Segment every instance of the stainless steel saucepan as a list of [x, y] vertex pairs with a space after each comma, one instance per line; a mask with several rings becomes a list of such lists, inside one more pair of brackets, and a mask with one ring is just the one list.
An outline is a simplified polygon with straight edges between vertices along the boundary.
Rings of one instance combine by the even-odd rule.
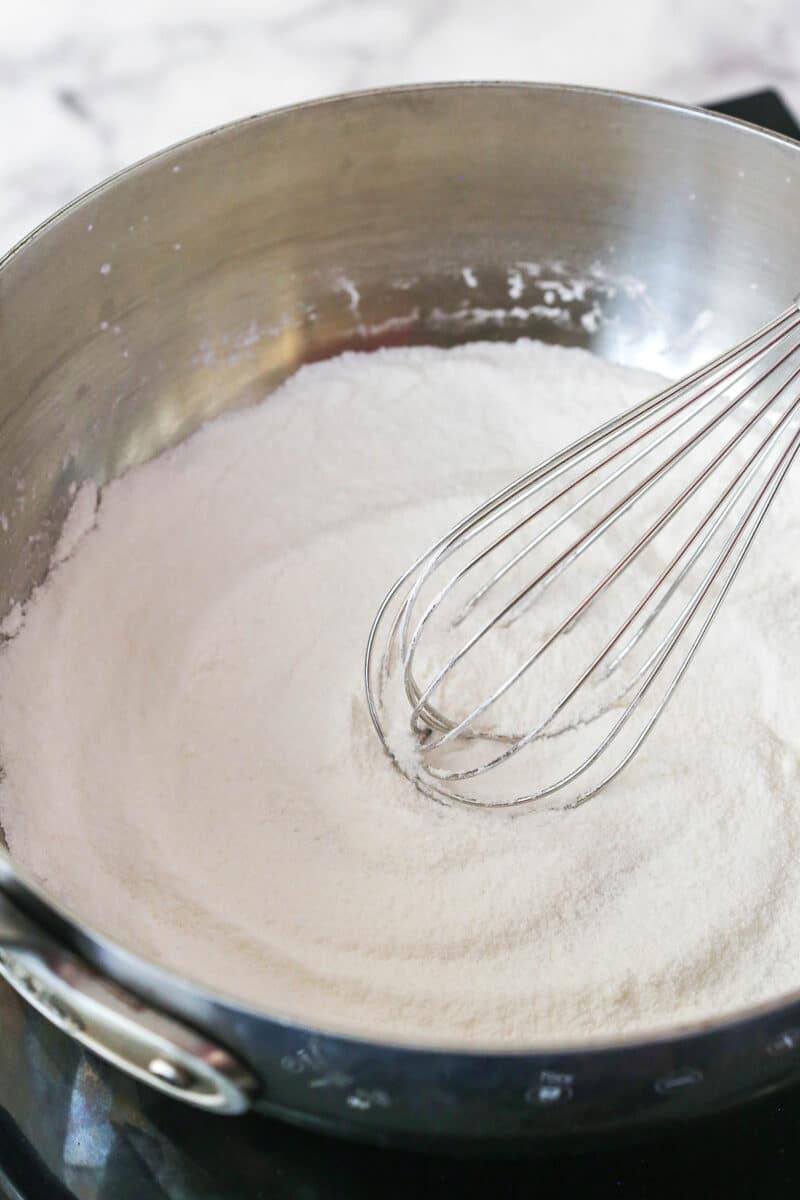
[[[698, 110], [608, 92], [539, 85], [447, 85], [373, 92], [296, 107], [216, 130], [146, 160], [68, 206], [14, 250], [0, 266], [0, 509], [9, 522], [0, 535], [0, 614], [42, 578], [76, 480], [104, 482], [185, 437], [216, 412], [260, 399], [303, 363], [352, 347], [530, 336], [585, 346], [624, 362], [676, 374], [731, 343], [790, 301], [800, 280], [800, 148], [784, 139]], [[525, 1140], [541, 1144], [718, 1109], [800, 1075], [800, 992], [735, 1018], [602, 1046], [481, 1054], [367, 1042], [301, 1027], [243, 1004], [169, 973], [169, 964], [147, 963], [79, 920], [31, 883], [3, 851], [0, 857], [0, 968], [10, 983], [52, 1022], [124, 1071], [181, 1100], [224, 1114], [252, 1110], [376, 1140]], [[122, 356], [114, 326], [124, 329], [127, 356]]]

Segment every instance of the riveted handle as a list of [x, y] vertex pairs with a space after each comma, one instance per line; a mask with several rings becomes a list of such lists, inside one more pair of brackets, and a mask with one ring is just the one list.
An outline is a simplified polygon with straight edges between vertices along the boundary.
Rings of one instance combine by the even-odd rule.
[[204, 1035], [146, 1004], [129, 990], [104, 977], [77, 956], [68, 951], [13, 904], [0, 889], [0, 972], [12, 987], [43, 1016], [81, 1044], [132, 1077], [172, 1097], [211, 1112], [236, 1115], [247, 1110], [256, 1087], [255, 1077], [226, 1050], [206, 1039]]

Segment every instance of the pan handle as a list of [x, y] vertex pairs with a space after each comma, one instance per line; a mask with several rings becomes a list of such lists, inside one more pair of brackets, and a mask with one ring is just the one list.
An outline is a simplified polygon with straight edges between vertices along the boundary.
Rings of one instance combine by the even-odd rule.
[[87, 962], [69, 952], [13, 904], [7, 894], [0, 888], [0, 973], [29, 1004], [65, 1033], [130, 1076], [174, 1098], [214, 1113], [239, 1114], [248, 1110], [257, 1084], [253, 1076], [225, 1049], [208, 1041], [203, 1035], [155, 1009], [121, 986], [97, 973]]

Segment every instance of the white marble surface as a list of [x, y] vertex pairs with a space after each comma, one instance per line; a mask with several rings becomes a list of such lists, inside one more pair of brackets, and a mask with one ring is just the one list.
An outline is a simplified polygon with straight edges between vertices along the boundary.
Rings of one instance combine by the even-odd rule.
[[610, 86], [699, 103], [767, 85], [777, 86], [800, 113], [800, 4], [795, 0], [489, 0], [135, 0], [131, 5], [79, 0], [0, 0], [0, 126], [4, 134], [0, 167], [0, 252], [60, 205], [116, 169], [178, 139], [239, 116], [319, 95], [385, 84], [450, 79], [542, 79]]

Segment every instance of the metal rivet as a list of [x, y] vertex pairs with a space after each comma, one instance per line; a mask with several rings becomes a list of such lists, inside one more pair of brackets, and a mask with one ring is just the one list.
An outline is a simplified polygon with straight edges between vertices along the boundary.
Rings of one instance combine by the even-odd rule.
[[68, 1032], [73, 1033], [83, 1032], [84, 1024], [79, 1015], [61, 1001], [59, 997], [43, 990], [32, 993], [38, 1001], [41, 1010], [48, 1016]]
[[150, 1074], [173, 1087], [186, 1089], [192, 1084], [193, 1078], [190, 1072], [180, 1065], [167, 1059], [157, 1056], [150, 1061], [147, 1069]]

